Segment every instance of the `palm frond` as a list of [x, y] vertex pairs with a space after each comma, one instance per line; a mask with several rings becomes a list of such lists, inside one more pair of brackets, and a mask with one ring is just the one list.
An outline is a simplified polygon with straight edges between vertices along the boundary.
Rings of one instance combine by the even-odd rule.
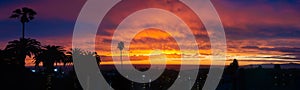
[[8, 18], [19, 18], [21, 16], [18, 14], [13, 14]]
[[22, 11], [19, 9], [17, 9], [13, 11], [14, 14], [18, 14], [18, 15], [22, 14]]

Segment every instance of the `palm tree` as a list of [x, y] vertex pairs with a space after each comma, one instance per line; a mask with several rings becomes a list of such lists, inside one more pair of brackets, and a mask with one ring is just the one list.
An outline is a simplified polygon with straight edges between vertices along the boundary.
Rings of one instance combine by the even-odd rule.
[[90, 57], [95, 57], [96, 59], [97, 64], [99, 65], [101, 61], [100, 55], [96, 54], [98, 53], [96, 52], [93, 53], [89, 51], [85, 51], [81, 49], [77, 48], [73, 49], [69, 49], [72, 51], [66, 52], [67, 56], [66, 54], [67, 58], [63, 61], [64, 65], [64, 66], [68, 63], [72, 63], [73, 61], [73, 56], [78, 58], [78, 56], [83, 57], [87, 56]]
[[45, 67], [45, 71], [47, 76], [46, 89], [47, 90], [51, 89], [52, 85], [52, 81], [54, 65], [55, 62], [57, 66], [57, 63], [62, 62], [66, 57], [64, 53], [67, 50], [64, 50], [62, 46], [48, 45], [46, 46], [44, 46], [42, 50], [36, 55], [34, 59], [35, 59], [35, 66], [39, 67], [38, 66], [41, 61], [43, 63], [43, 67]]
[[21, 38], [18, 40], [9, 41], [8, 44], [5, 49], [6, 50], [11, 53], [15, 55], [13, 56], [16, 56], [16, 60], [17, 59], [19, 64], [24, 66], [25, 64], [25, 60], [26, 56], [32, 57], [30, 56], [35, 55], [40, 51], [40, 46], [41, 46], [40, 42], [34, 39], [26, 38]]
[[11, 16], [9, 17], [12, 18], [16, 19], [14, 18], [19, 19], [20, 19], [20, 21], [22, 24], [22, 38], [25, 38], [25, 23], [28, 23], [29, 21], [34, 19], [34, 17], [37, 13], [32, 9], [25, 7], [21, 8], [23, 9], [17, 9], [13, 11]]
[[70, 51], [66, 52], [66, 57], [63, 61], [63, 65], [64, 67], [69, 63], [73, 63], [73, 56], [76, 55], [74, 56], [82, 54], [84, 52], [80, 49], [78, 48], [72, 49], [71, 47]]
[[124, 48], [124, 41], [123, 43], [122, 41], [118, 43], [118, 47], [117, 47], [120, 51], [120, 56], [121, 64], [123, 67], [122, 56], [122, 51]]
[[94, 52], [94, 56], [96, 59], [97, 64], [100, 65], [101, 60], [100, 55], [97, 54], [97, 52]]
[[35, 63], [37, 67], [41, 61], [43, 63], [43, 67], [47, 68], [46, 69], [46, 72], [50, 72], [49, 73], [53, 72], [55, 62], [57, 66], [57, 62], [58, 63], [62, 62], [66, 57], [67, 56], [63, 53], [67, 50], [62, 49], [64, 48], [60, 46], [56, 46], [46, 45], [48, 46], [44, 46], [40, 53], [37, 55], [36, 56], [34, 59], [35, 59]]
[[72, 52], [66, 52], [66, 57], [63, 61], [63, 66], [65, 67], [68, 63], [72, 63], [73, 61], [72, 53], [73, 54]]

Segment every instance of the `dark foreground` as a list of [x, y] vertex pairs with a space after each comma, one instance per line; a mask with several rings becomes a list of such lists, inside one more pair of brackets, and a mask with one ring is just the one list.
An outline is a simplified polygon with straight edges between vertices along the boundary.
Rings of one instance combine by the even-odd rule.
[[[271, 68], [267, 69], [261, 68], [251, 68], [245, 69], [241, 68], [234, 72], [230, 69], [226, 68], [224, 72], [221, 80], [217, 89], [220, 90], [282, 90], [298, 90], [300, 87], [300, 69], [276, 69]], [[6, 65], [1, 65], [0, 84], [0, 89], [3, 90], [58, 90], [82, 90], [75, 73], [72, 69], [68, 71], [63, 71], [59, 69], [51, 74], [47, 74], [44, 72], [33, 72], [31, 69], [18, 66]], [[179, 79], [183, 83], [190, 83], [188, 76], [184, 76], [178, 77], [178, 71], [176, 70], [166, 69], [160, 77], [150, 83], [140, 83], [132, 82], [128, 80], [122, 76], [114, 69], [106, 70], [101, 70], [102, 75], [106, 78], [107, 83], [111, 85], [114, 89], [119, 90], [165, 90], [169, 88], [173, 83], [175, 79]], [[208, 69], [199, 69], [198, 77], [195, 83], [190, 86], [195, 90], [201, 90], [205, 82], [208, 73]], [[188, 72], [194, 70], [185, 70], [186, 75], [188, 75]], [[140, 70], [146, 70], [145, 68]]]

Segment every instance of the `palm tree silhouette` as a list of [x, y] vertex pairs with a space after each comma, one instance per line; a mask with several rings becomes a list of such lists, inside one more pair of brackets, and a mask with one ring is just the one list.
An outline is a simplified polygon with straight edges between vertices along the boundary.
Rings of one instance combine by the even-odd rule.
[[42, 50], [36, 55], [35, 56], [34, 61], [35, 59], [35, 66], [39, 67], [38, 66], [41, 61], [43, 63], [43, 67], [45, 67], [45, 71], [47, 76], [46, 75], [47, 79], [46, 86], [46, 90], [47, 90], [51, 89], [52, 85], [52, 80], [54, 69], [54, 64], [55, 62], [57, 66], [57, 63], [62, 62], [66, 57], [64, 53], [67, 50], [64, 50], [62, 46], [48, 45], [46, 46], [44, 46]]
[[43, 63], [43, 67], [47, 68], [46, 69], [46, 72], [50, 73], [53, 72], [55, 62], [57, 66], [57, 62], [58, 63], [62, 62], [66, 57], [67, 56], [63, 53], [67, 50], [64, 50], [62, 46], [58, 46], [52, 45], [54, 46], [48, 45], [46, 47], [45, 45], [39, 54], [35, 56], [35, 63], [37, 67], [41, 61]]
[[97, 52], [94, 52], [94, 56], [96, 59], [97, 64], [100, 65], [101, 60], [100, 55], [99, 56]]
[[63, 61], [63, 65], [64, 67], [68, 64], [73, 62], [73, 54], [72, 49], [70, 49], [71, 51], [66, 52], [66, 57]]
[[[84, 56], [84, 59], [91, 58], [93, 61], [94, 59], [92, 58], [95, 58], [98, 65], [100, 65], [101, 60], [100, 55], [97, 54], [97, 52], [93, 52], [87, 51], [77, 48], [73, 49], [72, 48], [70, 52], [67, 52], [68, 56], [70, 59], [66, 59], [71, 61], [69, 62], [73, 62], [73, 58], [83, 58]], [[68, 61], [64, 62], [67, 63], [68, 63]]]
[[17, 9], [13, 11], [11, 16], [10, 17], [10, 18], [19, 19], [20, 19], [20, 21], [22, 24], [22, 38], [25, 38], [25, 23], [27, 23], [32, 20], [34, 19], [34, 17], [37, 13], [32, 9], [25, 7], [21, 8], [23, 9]]
[[117, 47], [120, 51], [120, 56], [121, 64], [123, 67], [122, 56], [122, 51], [124, 48], [124, 41], [123, 43], [122, 41], [118, 43], [118, 47]]
[[73, 63], [73, 57], [75, 57], [79, 58], [77, 57], [84, 54], [84, 51], [81, 49], [77, 48], [73, 49], [71, 47], [70, 51], [66, 52], [67, 55], [65, 56], [67, 57], [63, 62], [65, 67], [68, 63]]
[[21, 38], [18, 40], [9, 41], [8, 44], [5, 49], [6, 50], [9, 52], [13, 53], [16, 57], [18, 61], [19, 64], [24, 66], [25, 64], [25, 60], [26, 56], [32, 57], [30, 56], [35, 55], [40, 51], [41, 48], [39, 47], [41, 46], [40, 42], [34, 39], [26, 38]]

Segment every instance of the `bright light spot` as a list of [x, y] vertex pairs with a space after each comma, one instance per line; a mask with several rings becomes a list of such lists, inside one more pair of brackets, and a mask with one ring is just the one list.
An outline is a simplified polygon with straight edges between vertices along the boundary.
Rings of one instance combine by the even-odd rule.
[[55, 72], [59, 71], [57, 70], [59, 69], [54, 69]]

